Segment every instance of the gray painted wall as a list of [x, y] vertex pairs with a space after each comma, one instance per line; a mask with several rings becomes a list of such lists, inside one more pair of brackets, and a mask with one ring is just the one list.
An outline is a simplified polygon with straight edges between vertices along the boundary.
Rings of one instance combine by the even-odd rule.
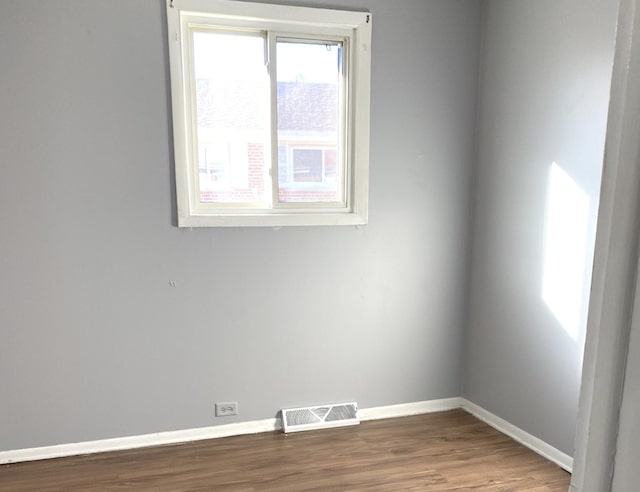
[[[355, 399], [364, 407], [459, 396], [469, 235], [468, 216], [474, 135], [480, 4], [472, 0], [389, 1], [385, 0], [331, 0], [330, 5], [370, 9], [374, 17], [372, 95], [370, 224], [360, 228], [220, 229], [182, 230], [176, 228], [164, 1], [4, 0], [0, 20], [0, 268], [0, 450], [5, 450], [197, 427], [274, 417], [280, 407]], [[215, 419], [214, 401], [239, 401], [238, 418]]]
[[[488, 0], [486, 12], [478, 126], [478, 158], [467, 342], [463, 396], [570, 455], [573, 451], [587, 306], [610, 82], [617, 2], [606, 0], [541, 0]], [[554, 161], [589, 198], [587, 231], [582, 269], [585, 282], [578, 302], [579, 330], [576, 339], [569, 336], [542, 296], [546, 241], [549, 231], [545, 224], [549, 168]]]

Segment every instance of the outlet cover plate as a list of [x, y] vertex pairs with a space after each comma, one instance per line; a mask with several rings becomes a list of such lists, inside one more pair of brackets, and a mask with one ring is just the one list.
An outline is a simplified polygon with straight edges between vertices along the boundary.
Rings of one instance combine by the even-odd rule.
[[238, 414], [238, 402], [220, 402], [215, 404], [215, 413], [216, 417], [220, 417], [236, 415]]

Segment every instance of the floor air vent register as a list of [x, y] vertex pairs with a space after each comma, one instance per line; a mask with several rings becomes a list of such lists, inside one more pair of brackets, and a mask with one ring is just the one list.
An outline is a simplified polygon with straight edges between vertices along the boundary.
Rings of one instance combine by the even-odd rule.
[[339, 404], [292, 408], [282, 410], [283, 429], [285, 433], [325, 428], [337, 427], [360, 424], [357, 415], [357, 402]]

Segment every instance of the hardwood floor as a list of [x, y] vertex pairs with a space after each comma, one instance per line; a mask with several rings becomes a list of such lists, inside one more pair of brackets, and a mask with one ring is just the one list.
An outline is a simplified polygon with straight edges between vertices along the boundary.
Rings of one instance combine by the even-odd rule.
[[568, 490], [570, 475], [558, 467], [461, 410], [401, 418], [364, 422], [358, 426], [305, 432], [294, 434], [270, 433], [226, 438], [176, 445], [0, 466], [0, 491], [89, 491], [93, 490], [182, 491], [361, 491], [473, 491], [564, 492]]

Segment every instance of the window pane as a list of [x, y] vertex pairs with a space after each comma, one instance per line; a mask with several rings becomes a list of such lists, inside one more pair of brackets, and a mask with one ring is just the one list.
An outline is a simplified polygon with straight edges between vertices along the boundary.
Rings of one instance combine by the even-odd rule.
[[342, 47], [340, 43], [325, 41], [306, 41], [286, 39], [278, 39], [276, 44], [277, 50], [277, 79], [278, 169], [279, 201], [284, 202], [343, 202], [344, 179], [340, 159], [340, 106]]
[[264, 62], [265, 41], [262, 36], [238, 33], [204, 32], [193, 32], [193, 39], [197, 122], [198, 176], [199, 195], [201, 203], [250, 202], [265, 202], [266, 179], [266, 151], [268, 139], [269, 84]]

